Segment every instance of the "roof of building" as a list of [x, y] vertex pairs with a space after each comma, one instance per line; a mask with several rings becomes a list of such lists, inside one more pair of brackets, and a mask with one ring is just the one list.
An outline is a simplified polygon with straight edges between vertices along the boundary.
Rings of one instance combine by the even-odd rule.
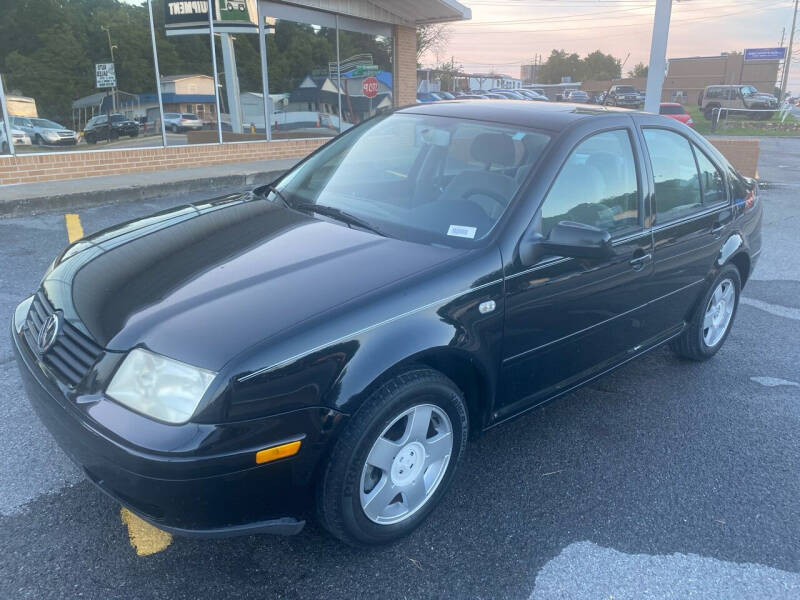
[[629, 114], [633, 111], [598, 105], [574, 104], [566, 102], [551, 103], [516, 100], [499, 101], [495, 100], [457, 100], [413, 105], [402, 109], [398, 112], [489, 121], [529, 128], [559, 131], [578, 120], [610, 113], [620, 113]]
[[161, 82], [172, 82], [181, 80], [186, 79], [195, 78], [199, 78], [212, 79], [212, 77], [208, 75], [202, 74], [184, 74], [180, 75], [161, 76]]
[[397, 24], [415, 25], [471, 19], [471, 10], [456, 0], [302, 0], [292, 0], [294, 4], [316, 9], [322, 8], [345, 15], [386, 23]]

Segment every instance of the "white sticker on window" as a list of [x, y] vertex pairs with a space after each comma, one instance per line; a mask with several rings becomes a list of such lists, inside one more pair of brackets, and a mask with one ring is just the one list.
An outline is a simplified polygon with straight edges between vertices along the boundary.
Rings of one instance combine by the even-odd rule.
[[475, 236], [477, 229], [474, 227], [463, 226], [457, 225], [450, 225], [447, 235], [452, 236], [473, 239]]

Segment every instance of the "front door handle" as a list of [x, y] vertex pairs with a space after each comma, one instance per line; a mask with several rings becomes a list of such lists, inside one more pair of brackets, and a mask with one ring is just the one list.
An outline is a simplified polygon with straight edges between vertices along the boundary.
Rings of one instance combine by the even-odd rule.
[[717, 222], [712, 225], [711, 229], [711, 233], [714, 234], [720, 233], [724, 228], [726, 224], [719, 223]]
[[629, 263], [633, 268], [634, 270], [638, 271], [644, 268], [645, 265], [652, 260], [652, 253], [647, 253], [642, 255], [637, 256], [629, 261]]

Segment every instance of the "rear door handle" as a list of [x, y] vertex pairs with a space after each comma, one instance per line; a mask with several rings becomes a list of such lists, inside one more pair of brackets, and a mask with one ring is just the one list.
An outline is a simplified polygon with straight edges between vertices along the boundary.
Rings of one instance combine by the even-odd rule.
[[629, 264], [633, 267], [634, 270], [641, 270], [646, 264], [652, 260], [652, 253], [647, 253], [640, 256], [638, 256], [630, 260]]

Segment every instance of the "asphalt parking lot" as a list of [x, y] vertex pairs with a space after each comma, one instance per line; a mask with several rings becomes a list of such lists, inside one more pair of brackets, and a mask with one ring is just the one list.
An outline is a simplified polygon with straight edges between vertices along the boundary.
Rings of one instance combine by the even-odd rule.
[[[286, 538], [260, 536], [211, 541], [175, 538], [159, 552], [140, 557], [134, 549], [118, 505], [98, 492], [63, 455], [33, 414], [23, 393], [7, 333], [0, 341], [0, 598], [374, 598], [531, 598], [535, 599], [748, 598], [800, 598], [800, 261], [800, 140], [765, 140], [759, 164], [765, 208], [765, 247], [755, 273], [747, 284], [733, 330], [724, 348], [713, 360], [702, 364], [682, 362], [662, 348], [573, 394], [492, 431], [470, 445], [454, 485], [433, 517], [410, 537], [391, 547], [365, 551], [343, 547], [312, 523], [298, 536]], [[16, 303], [34, 291], [48, 263], [68, 241], [64, 213], [0, 220], [0, 318], [8, 320]], [[187, 200], [174, 198], [150, 203], [103, 206], [77, 211], [86, 233]]]

